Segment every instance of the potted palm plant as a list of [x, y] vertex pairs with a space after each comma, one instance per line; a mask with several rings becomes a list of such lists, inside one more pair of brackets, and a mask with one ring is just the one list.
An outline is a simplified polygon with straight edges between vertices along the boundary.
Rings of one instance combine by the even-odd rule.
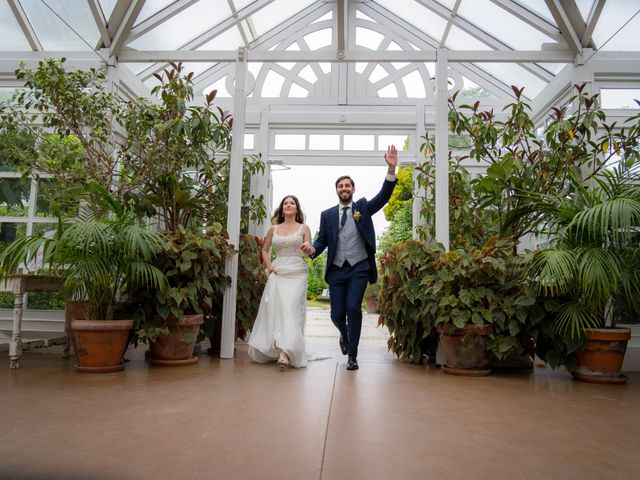
[[[573, 344], [575, 349], [576, 365], [570, 367], [575, 379], [596, 383], [625, 383], [627, 378], [620, 372], [630, 332], [627, 328], [614, 328], [621, 304], [637, 307], [637, 300], [640, 296], [640, 163], [632, 158], [621, 162], [613, 169], [604, 171], [587, 184], [574, 178], [575, 193], [571, 197], [555, 196], [536, 198], [537, 211], [551, 240], [550, 246], [535, 253], [529, 271], [531, 277], [535, 280], [540, 293], [557, 301], [552, 329], [569, 345]], [[541, 343], [541, 347], [549, 348], [549, 344]]]
[[117, 312], [117, 307], [126, 295], [128, 290], [136, 286], [164, 288], [166, 279], [162, 272], [149, 262], [162, 247], [162, 238], [138, 220], [125, 203], [120, 202], [101, 185], [93, 183], [87, 186], [86, 204], [80, 215], [67, 226], [61, 222], [54, 238], [35, 236], [19, 239], [6, 247], [0, 254], [0, 264], [4, 272], [14, 272], [37, 256], [42, 255], [43, 261], [65, 278], [64, 291], [67, 297], [86, 301], [86, 307], [80, 318], [72, 320], [71, 325], [77, 360], [76, 370], [87, 373], [103, 373], [123, 370], [123, 355], [126, 349], [133, 324], [133, 319], [116, 319], [126, 312]]

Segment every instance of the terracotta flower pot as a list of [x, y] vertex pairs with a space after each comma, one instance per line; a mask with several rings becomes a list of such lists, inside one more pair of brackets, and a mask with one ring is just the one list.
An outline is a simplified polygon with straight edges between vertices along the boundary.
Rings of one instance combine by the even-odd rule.
[[154, 342], [150, 343], [150, 362], [155, 365], [168, 366], [192, 365], [198, 361], [198, 357], [193, 354], [194, 347], [199, 333], [200, 326], [203, 322], [203, 314], [197, 315], [185, 315], [179, 319], [169, 318], [166, 322], [169, 329], [169, 334], [158, 337]]
[[631, 330], [627, 328], [612, 328], [610, 329], [589, 329], [585, 331], [588, 341], [587, 347], [576, 352], [578, 367], [571, 373], [576, 380], [590, 383], [611, 384], [625, 384], [628, 378], [620, 373], [628, 342], [631, 336]]
[[486, 336], [489, 334], [491, 327], [487, 325], [481, 327], [471, 324], [455, 330], [451, 333], [445, 333], [444, 329], [439, 329], [440, 335], [440, 346], [443, 356], [444, 363], [443, 370], [446, 374], [465, 376], [486, 376], [491, 373], [490, 364], [490, 358], [486, 346]]
[[76, 370], [83, 373], [107, 373], [120, 371], [124, 368], [123, 357], [128, 345], [129, 334], [133, 326], [133, 320], [71, 320], [71, 330], [74, 341], [74, 348], [77, 360]]

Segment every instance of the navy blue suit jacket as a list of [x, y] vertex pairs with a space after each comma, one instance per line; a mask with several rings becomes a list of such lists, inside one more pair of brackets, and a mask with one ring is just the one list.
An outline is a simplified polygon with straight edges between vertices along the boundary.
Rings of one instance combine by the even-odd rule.
[[[370, 266], [369, 283], [375, 283], [377, 279], [377, 270], [375, 262], [376, 242], [375, 232], [371, 216], [384, 207], [389, 200], [398, 181], [389, 181], [385, 179], [380, 192], [370, 200], [363, 198], [353, 202], [351, 213], [355, 216], [357, 211], [361, 216], [355, 223], [358, 231], [364, 240]], [[339, 211], [340, 206], [337, 205], [322, 212], [319, 230], [317, 238], [313, 245], [315, 249], [314, 258], [320, 255], [328, 247], [328, 255], [325, 273], [325, 281], [327, 277], [327, 272], [334, 260], [338, 237]]]

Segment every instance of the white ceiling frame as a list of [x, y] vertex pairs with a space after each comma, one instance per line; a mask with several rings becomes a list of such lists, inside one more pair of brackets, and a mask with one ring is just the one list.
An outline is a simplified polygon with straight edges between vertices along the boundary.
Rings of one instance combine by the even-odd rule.
[[[259, 48], [262, 50], [267, 50], [285, 40], [287, 35], [296, 32], [299, 23], [306, 19], [307, 24], [313, 23], [307, 17], [314, 15], [313, 19], [316, 20], [330, 11], [333, 11], [333, 5], [326, 3], [319, 6], [313, 4], [294, 15], [278, 26], [267, 33], [257, 38], [255, 41], [248, 45], [248, 52], [254, 52]], [[223, 71], [229, 69], [228, 65], [220, 64], [212, 67], [202, 72], [194, 78], [194, 89], [205, 88], [222, 76]]]
[[[258, 62], [305, 62], [309, 63], [328, 62], [432, 62], [436, 61], [436, 51], [374, 51], [354, 50], [346, 51], [343, 59], [337, 60], [335, 50], [283, 51], [259, 51], [247, 51], [247, 61]], [[573, 61], [574, 57], [567, 51], [495, 51], [458, 50], [449, 52], [449, 63], [485, 63], [535, 63], [539, 62], [552, 63], [568, 63]], [[180, 51], [170, 50], [146, 51], [124, 50], [119, 55], [119, 61], [135, 63], [176, 61], [205, 63], [218, 62], [231, 62], [235, 61], [236, 52], [231, 50], [214, 50]]]
[[[424, 32], [403, 20], [391, 12], [376, 5], [368, 4], [359, 7], [364, 13], [387, 28], [392, 29], [400, 36], [419, 48], [423, 51], [432, 48], [434, 52], [439, 46], [439, 42]], [[498, 97], [509, 97], [513, 94], [510, 86], [492, 76], [483, 70], [474, 70], [464, 63], [460, 63], [454, 66], [450, 64], [450, 68], [456, 70], [488, 91], [494, 93]]]
[[126, 15], [132, 0], [117, 0], [117, 2], [113, 9], [109, 18], [107, 21], [107, 28], [110, 39], [114, 38], [119, 26], [122, 22]]
[[595, 49], [595, 45], [593, 42], [592, 36], [599, 19], [602, 11], [604, 7], [606, 0], [596, 0], [592, 7], [587, 19], [586, 23], [586, 27], [583, 35], [581, 39], [582, 46], [591, 46]]
[[199, 0], [178, 0], [133, 27], [126, 41], [130, 42], [138, 38], [154, 28], [160, 25], [174, 16], [197, 2]]
[[499, 6], [507, 12], [524, 21], [537, 30], [558, 42], [565, 43], [565, 39], [560, 32], [557, 27], [546, 20], [540, 17], [534, 12], [520, 5], [512, 0], [490, 0], [495, 4]]
[[100, 35], [99, 39], [95, 47], [96, 50], [104, 46], [108, 48], [111, 44], [111, 39], [109, 35], [106, 23], [106, 20], [102, 11], [102, 9], [97, 0], [87, 0], [96, 24], [98, 28]]
[[462, 0], [456, 0], [451, 10], [451, 14], [450, 18], [447, 22], [446, 26], [439, 44], [439, 48], [444, 48], [447, 39], [451, 29], [452, 23], [450, 19], [456, 17]]
[[[470, 22], [458, 16], [452, 16], [449, 10], [438, 3], [434, 0], [414, 0], [431, 11], [464, 31], [473, 37], [493, 48], [500, 51], [514, 51], [511, 47]], [[554, 75], [537, 65], [532, 65], [522, 64], [520, 66], [535, 76], [546, 82], [550, 81]]]
[[33, 51], [40, 51], [44, 50], [41, 43], [38, 38], [36, 33], [28, 19], [27, 16], [18, 0], [7, 0], [10, 7], [25, 37]]
[[[562, 3], [558, 0], [544, 0], [558, 26], [567, 44], [572, 52], [576, 55], [582, 54], [582, 44], [576, 30], [577, 22], [575, 18], [570, 18]], [[572, 0], [563, 0], [567, 5], [570, 1], [577, 11], [577, 8]]]
[[575, 78], [575, 67], [572, 63], [563, 68], [557, 75], [540, 93], [531, 103], [531, 116], [535, 124], [539, 124], [544, 118], [550, 108], [561, 103], [564, 98], [569, 96], [571, 92], [570, 90]]
[[[243, 45], [248, 45], [251, 41], [247, 34], [243, 25], [241, 21], [236, 24], [238, 29], [241, 36]], [[237, 18], [238, 14], [235, 4], [235, 0], [227, 0], [229, 6], [232, 13], [232, 18]], [[249, 33], [252, 37], [251, 38], [255, 38], [255, 30], [252, 23], [247, 22], [247, 28], [250, 30]]]
[[110, 57], [118, 57], [118, 56], [128, 37], [132, 27], [134, 25], [137, 18], [144, 5], [145, 0], [133, 0], [128, 9], [124, 17], [120, 23], [115, 34], [112, 38], [112, 43], [109, 49]]
[[[178, 48], [178, 51], [189, 50], [195, 50], [222, 33], [236, 25], [240, 28], [240, 22], [276, 0], [258, 0], [242, 8], [234, 17], [233, 15], [206, 31], [199, 35], [195, 38]], [[165, 67], [165, 64], [154, 64], [137, 74], [143, 81], [146, 80]]]

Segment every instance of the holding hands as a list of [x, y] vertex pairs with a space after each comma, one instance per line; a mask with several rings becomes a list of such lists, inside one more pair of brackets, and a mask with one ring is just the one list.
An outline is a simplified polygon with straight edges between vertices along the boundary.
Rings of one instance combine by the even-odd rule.
[[310, 256], [311, 256], [315, 253], [315, 249], [307, 240], [300, 245], [300, 250], [304, 252], [306, 254]]

